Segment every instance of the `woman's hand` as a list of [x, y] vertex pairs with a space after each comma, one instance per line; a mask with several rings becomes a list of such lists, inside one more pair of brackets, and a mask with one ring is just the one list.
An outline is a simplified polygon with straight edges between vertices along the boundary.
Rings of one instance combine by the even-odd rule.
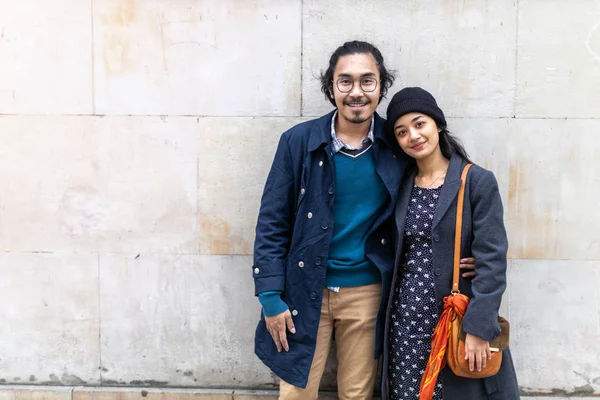
[[465, 359], [469, 361], [469, 370], [473, 371], [475, 365], [478, 371], [481, 371], [481, 369], [486, 367], [486, 363], [488, 359], [491, 359], [491, 353], [490, 349], [489, 342], [468, 333], [467, 332], [465, 342]]

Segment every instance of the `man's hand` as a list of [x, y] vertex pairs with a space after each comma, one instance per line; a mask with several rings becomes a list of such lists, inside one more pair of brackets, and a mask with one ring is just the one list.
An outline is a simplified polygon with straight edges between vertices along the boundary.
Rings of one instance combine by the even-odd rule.
[[467, 272], [462, 273], [462, 277], [465, 278], [470, 278], [476, 276], [475, 267], [475, 260], [474, 256], [469, 258], [464, 258], [460, 260], [460, 268], [463, 272], [464, 271], [466, 270]]
[[282, 350], [289, 351], [289, 346], [287, 340], [286, 328], [293, 334], [295, 333], [295, 329], [290, 311], [288, 309], [280, 314], [269, 317], [265, 317], [266, 326], [276, 345], [278, 352], [281, 352]]
[[468, 359], [469, 363], [469, 370], [473, 372], [474, 366], [477, 368], [477, 371], [481, 371], [481, 369], [486, 367], [487, 360], [491, 358], [491, 353], [490, 349], [489, 342], [468, 333], [467, 332], [465, 340], [465, 359]]

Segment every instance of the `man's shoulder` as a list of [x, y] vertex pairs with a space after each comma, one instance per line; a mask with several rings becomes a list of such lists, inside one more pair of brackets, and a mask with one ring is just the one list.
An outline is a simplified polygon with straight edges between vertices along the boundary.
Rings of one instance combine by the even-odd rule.
[[327, 128], [330, 125], [333, 112], [317, 118], [315, 118], [301, 122], [293, 126], [283, 133], [282, 136], [292, 146], [306, 144], [315, 130], [317, 135], [322, 135], [322, 130]]
[[317, 119], [312, 119], [301, 122], [293, 126], [283, 133], [289, 140], [293, 137], [296, 138], [306, 137], [310, 136], [310, 134], [313, 128], [318, 122], [321, 118], [315, 118]]

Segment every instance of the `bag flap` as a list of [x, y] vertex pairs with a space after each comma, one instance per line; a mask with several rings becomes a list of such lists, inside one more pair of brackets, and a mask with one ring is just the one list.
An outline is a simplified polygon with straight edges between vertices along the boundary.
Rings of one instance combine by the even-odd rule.
[[[498, 316], [498, 322], [501, 329], [501, 333], [493, 340], [489, 343], [491, 348], [498, 348], [501, 352], [509, 345], [510, 333], [510, 325], [508, 321], [504, 317]], [[460, 325], [459, 340], [465, 341], [466, 337], [466, 333], [463, 328], [462, 321], [461, 319]]]

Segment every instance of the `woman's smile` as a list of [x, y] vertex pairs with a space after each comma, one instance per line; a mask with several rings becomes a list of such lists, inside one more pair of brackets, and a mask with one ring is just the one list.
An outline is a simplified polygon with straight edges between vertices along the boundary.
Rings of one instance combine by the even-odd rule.
[[412, 150], [419, 151], [423, 149], [426, 142], [427, 141], [421, 141], [411, 147]]

